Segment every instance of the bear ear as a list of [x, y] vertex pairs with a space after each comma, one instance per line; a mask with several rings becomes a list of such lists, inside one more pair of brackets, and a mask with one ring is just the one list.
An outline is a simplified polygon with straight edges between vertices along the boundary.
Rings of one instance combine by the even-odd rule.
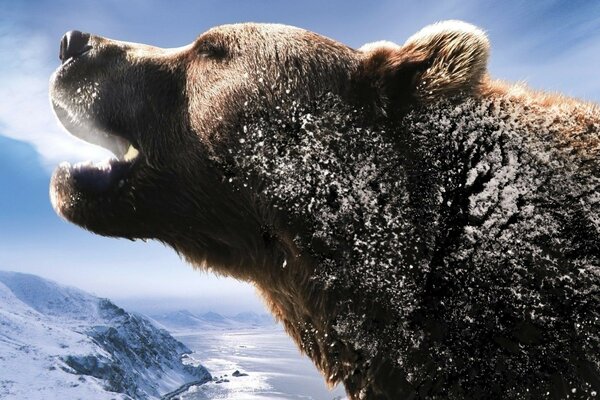
[[445, 96], [451, 96], [459, 94], [471, 94], [477, 90], [485, 76], [489, 51], [489, 42], [484, 32], [472, 25], [459, 21], [445, 21], [428, 26], [409, 38], [402, 47], [390, 42], [378, 42], [365, 45], [359, 49], [362, 57], [358, 75], [361, 82], [374, 89], [379, 105], [384, 111], [396, 105], [403, 107], [415, 102], [426, 102]]

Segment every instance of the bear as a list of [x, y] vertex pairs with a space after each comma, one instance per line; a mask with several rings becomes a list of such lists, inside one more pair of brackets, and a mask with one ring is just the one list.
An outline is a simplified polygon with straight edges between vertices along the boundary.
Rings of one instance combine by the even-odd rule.
[[600, 390], [600, 114], [598, 105], [492, 79], [486, 70], [490, 44], [483, 30], [461, 21], [445, 21], [424, 28], [401, 45], [381, 41], [356, 49], [303, 29], [275, 24], [233, 24], [210, 29], [189, 45], [171, 50], [117, 41], [78, 31], [67, 32], [60, 43], [61, 65], [50, 79], [51, 104], [61, 124], [73, 135], [111, 150], [117, 157], [99, 163], [60, 164], [51, 178], [50, 199], [58, 215], [96, 234], [138, 240], [155, 239], [174, 249], [195, 267], [252, 283], [303, 353], [311, 359], [329, 384], [343, 383], [350, 399], [486, 399], [593, 398]]

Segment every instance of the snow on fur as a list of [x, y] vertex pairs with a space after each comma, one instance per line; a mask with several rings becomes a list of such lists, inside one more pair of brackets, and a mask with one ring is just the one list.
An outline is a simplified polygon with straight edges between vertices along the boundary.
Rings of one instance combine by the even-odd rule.
[[571, 125], [560, 108], [544, 108], [507, 99], [444, 101], [411, 112], [403, 118], [400, 129], [366, 122], [360, 111], [348, 109], [333, 96], [325, 96], [316, 107], [304, 107], [289, 98], [261, 122], [249, 124], [238, 134], [244, 145], [235, 157], [236, 169], [247, 173], [229, 180], [239, 190], [258, 190], [278, 208], [290, 212], [289, 225], [307, 224], [310, 228], [294, 237], [296, 246], [319, 261], [312, 282], [324, 293], [350, 294], [334, 306], [325, 331], [318, 331], [308, 323], [302, 336], [304, 350], [310, 354], [319, 342], [334, 350], [341, 342], [351, 345], [367, 364], [383, 357], [402, 372], [396, 379], [408, 392], [440, 385], [444, 397], [461, 398], [467, 393], [484, 393], [510, 398], [572, 392], [585, 397], [598, 390], [600, 359], [600, 300], [598, 293], [600, 263], [598, 125]]

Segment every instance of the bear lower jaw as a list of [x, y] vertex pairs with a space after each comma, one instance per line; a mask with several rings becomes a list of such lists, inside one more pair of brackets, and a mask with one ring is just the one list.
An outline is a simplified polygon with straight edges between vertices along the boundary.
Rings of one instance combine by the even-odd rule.
[[96, 231], [95, 220], [109, 220], [111, 215], [119, 215], [122, 201], [134, 190], [133, 180], [135, 172], [139, 167], [139, 160], [120, 161], [113, 158], [99, 163], [83, 162], [72, 165], [67, 162], [61, 163], [53, 173], [50, 186], [50, 201], [57, 214], [70, 221], [91, 230]]
[[79, 191], [90, 194], [95, 194], [102, 195], [117, 187], [121, 188], [125, 186], [126, 181], [136, 162], [136, 159], [115, 160], [114, 158], [95, 163], [89, 161], [77, 163], [73, 165], [67, 162], [61, 163], [58, 169], [64, 169], [68, 172], [63, 176], [69, 176], [71, 179], [70, 183]]
[[66, 162], [61, 163], [55, 170], [52, 176], [50, 186], [50, 198], [52, 206], [58, 215], [71, 222], [102, 235], [119, 236], [129, 236], [107, 222], [122, 219], [122, 216], [132, 217], [131, 199], [135, 192], [139, 174], [139, 170], [143, 169], [147, 162], [144, 156], [129, 142], [114, 135], [100, 133], [101, 139], [108, 141], [112, 135], [112, 143], [120, 145], [126, 149], [119, 151], [114, 151], [114, 147], [104, 146], [115, 153], [115, 157], [98, 162], [86, 161], [73, 164]]

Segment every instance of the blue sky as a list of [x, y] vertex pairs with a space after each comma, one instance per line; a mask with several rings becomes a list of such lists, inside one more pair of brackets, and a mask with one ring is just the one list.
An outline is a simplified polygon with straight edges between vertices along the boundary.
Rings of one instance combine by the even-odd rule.
[[121, 40], [141, 42], [164, 47], [176, 47], [189, 43], [199, 34], [214, 25], [244, 21], [285, 23], [309, 29], [356, 47], [368, 42], [385, 39], [400, 43], [427, 24], [446, 19], [461, 19], [482, 27], [488, 33], [492, 46], [490, 70], [494, 77], [515, 81], [524, 81], [534, 88], [557, 91], [596, 102], [600, 100], [600, 2], [574, 0], [570, 1], [352, 1], [197, 0], [193, 1], [18, 1], [0, 0], [0, 216], [0, 268], [39, 274], [143, 309], [157, 304], [201, 310], [215, 309], [226, 313], [238, 310], [260, 310], [262, 306], [249, 285], [192, 270], [172, 251], [156, 243], [141, 243], [98, 237], [60, 220], [52, 211], [48, 198], [48, 182], [53, 167], [62, 160], [76, 161], [105, 158], [108, 153], [69, 136], [57, 124], [52, 116], [47, 97], [48, 77], [58, 65], [58, 47], [61, 36], [66, 30], [77, 29]]

